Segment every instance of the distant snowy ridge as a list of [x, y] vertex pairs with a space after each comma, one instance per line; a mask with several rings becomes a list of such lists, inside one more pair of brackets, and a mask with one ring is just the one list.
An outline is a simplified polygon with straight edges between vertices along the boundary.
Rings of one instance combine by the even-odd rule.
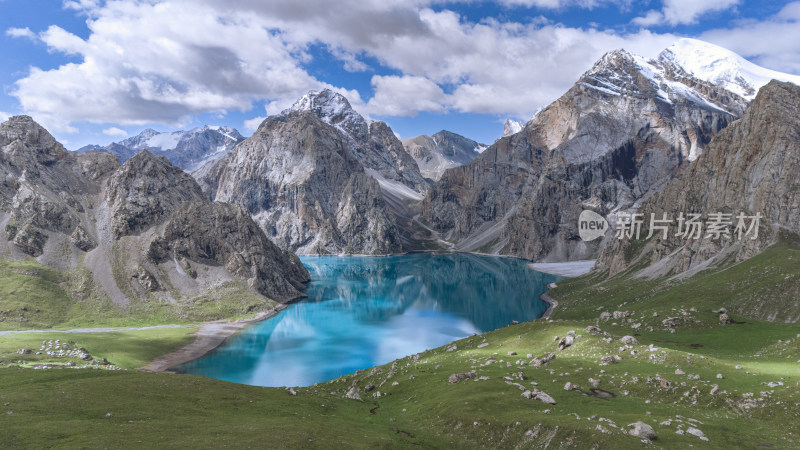
[[800, 85], [800, 76], [775, 71], [756, 65], [730, 50], [696, 39], [683, 38], [677, 41], [661, 53], [658, 58], [661, 61], [669, 61], [681, 67], [688, 73], [699, 79], [713, 83], [749, 100], [754, 99], [757, 91], [772, 79], [789, 82]]
[[155, 155], [164, 156], [174, 164], [187, 171], [191, 171], [210, 161], [218, 158], [228, 153], [245, 138], [236, 129], [225, 126], [207, 126], [184, 131], [160, 132], [147, 128], [137, 135], [106, 146], [89, 145], [77, 150], [79, 152], [108, 152], [118, 155], [121, 164], [142, 150], [146, 149]]

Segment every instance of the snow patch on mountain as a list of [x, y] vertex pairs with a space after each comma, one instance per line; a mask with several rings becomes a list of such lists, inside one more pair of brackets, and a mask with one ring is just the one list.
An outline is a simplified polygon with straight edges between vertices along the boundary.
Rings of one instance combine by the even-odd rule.
[[730, 50], [696, 39], [683, 38], [677, 41], [661, 53], [658, 58], [661, 61], [668, 61], [676, 64], [695, 77], [702, 80], [707, 81], [724, 88], [749, 100], [754, 99], [757, 91], [772, 79], [789, 82], [800, 85], [800, 76], [779, 72], [756, 65]]
[[517, 133], [521, 131], [524, 127], [524, 123], [520, 121], [516, 121], [512, 119], [507, 119], [505, 123], [504, 122], [504, 127], [503, 132], [501, 137], [506, 137]]
[[173, 132], [171, 133], [162, 133], [156, 134], [146, 140], [142, 146], [138, 146], [137, 150], [148, 148], [158, 149], [163, 151], [175, 149], [183, 136], [183, 132]]

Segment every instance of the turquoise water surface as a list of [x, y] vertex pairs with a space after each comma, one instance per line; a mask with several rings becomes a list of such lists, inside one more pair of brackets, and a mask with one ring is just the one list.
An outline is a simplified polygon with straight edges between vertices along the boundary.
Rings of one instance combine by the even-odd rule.
[[548, 306], [538, 298], [548, 284], [562, 278], [530, 270], [522, 260], [466, 254], [412, 254], [392, 257], [301, 257], [313, 280], [305, 292], [309, 298], [293, 304], [273, 318], [247, 327], [205, 357], [178, 367], [180, 371], [239, 383], [262, 386], [305, 386], [378, 365], [477, 333], [489, 331], [508, 325], [513, 321], [525, 321], [539, 318]]

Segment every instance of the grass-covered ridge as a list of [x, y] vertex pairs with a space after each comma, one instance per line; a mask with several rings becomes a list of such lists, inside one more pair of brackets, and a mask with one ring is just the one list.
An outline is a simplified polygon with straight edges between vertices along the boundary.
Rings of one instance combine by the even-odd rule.
[[89, 271], [82, 267], [69, 271], [61, 271], [44, 266], [32, 259], [18, 261], [0, 257], [0, 330], [49, 329], [64, 329], [86, 327], [133, 327], [168, 324], [188, 324], [221, 319], [240, 318], [273, 308], [277, 303], [250, 290], [244, 280], [229, 281], [198, 295], [173, 302], [158, 299], [152, 296], [144, 300], [132, 299], [130, 304], [124, 308], [115, 305], [95, 287]]

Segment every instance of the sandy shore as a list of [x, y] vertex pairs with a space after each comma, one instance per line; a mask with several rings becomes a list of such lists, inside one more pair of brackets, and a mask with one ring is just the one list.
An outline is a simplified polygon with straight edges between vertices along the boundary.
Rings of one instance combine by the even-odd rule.
[[529, 267], [537, 271], [559, 276], [572, 277], [576, 277], [587, 273], [591, 270], [595, 263], [595, 260], [585, 260], [581, 261], [577, 261], [557, 263], [532, 263], [528, 264]]
[[172, 368], [190, 361], [200, 358], [220, 346], [226, 339], [246, 326], [272, 317], [289, 305], [287, 304], [280, 304], [272, 310], [260, 313], [254, 317], [230, 322], [224, 321], [210, 322], [202, 325], [195, 334], [195, 340], [190, 344], [172, 353], [157, 358], [138, 370], [153, 372], [168, 372]]
[[[588, 273], [595, 264], [595, 260], [578, 261], [558, 263], [529, 263], [528, 267], [540, 272], [567, 277], [576, 277]], [[539, 298], [548, 304], [546, 311], [542, 314], [541, 319], [548, 319], [555, 308], [559, 303], [547, 294], [547, 293], [543, 293]], [[550, 290], [556, 287], [555, 283], [552, 283], [547, 286]]]
[[540, 299], [548, 304], [548, 308], [546, 310], [539, 319], [543, 319], [548, 320], [552, 312], [559, 303], [551, 297], [546, 293], [540, 295]]

